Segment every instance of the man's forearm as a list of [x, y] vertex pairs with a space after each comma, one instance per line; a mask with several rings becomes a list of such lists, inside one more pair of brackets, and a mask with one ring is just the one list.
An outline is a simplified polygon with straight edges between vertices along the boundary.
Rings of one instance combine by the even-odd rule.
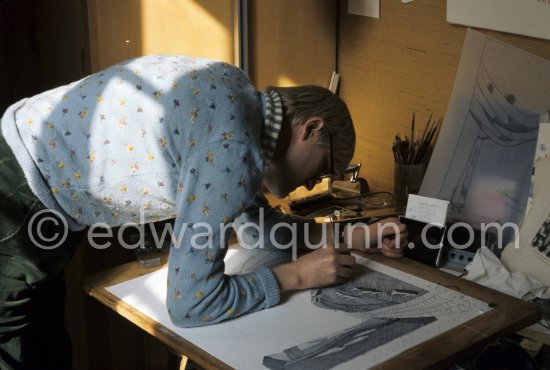
[[301, 283], [297, 264], [294, 262], [285, 264], [275, 267], [272, 271], [278, 281], [279, 285], [280, 292], [295, 290], [301, 289]]

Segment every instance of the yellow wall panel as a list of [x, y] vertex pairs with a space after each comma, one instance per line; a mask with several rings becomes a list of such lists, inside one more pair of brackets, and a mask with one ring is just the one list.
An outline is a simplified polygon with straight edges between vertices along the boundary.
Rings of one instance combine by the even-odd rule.
[[263, 88], [268, 85], [289, 86], [304, 84], [314, 84], [328, 87], [332, 73], [336, 66], [336, 36], [337, 4], [335, 0], [279, 0], [275, 1], [267, 0], [249, 0], [249, 35], [250, 76], [258, 88]]
[[234, 63], [233, 24], [234, 0], [88, 0], [88, 11], [92, 68], [94, 72], [126, 59], [143, 55], [158, 54], [176, 54], [206, 57]]
[[144, 54], [161, 53], [171, 53], [206, 57], [225, 61], [233, 63], [233, 0], [203, 0], [199, 1], [193, 0], [141, 0], [142, 6], [142, 50]]

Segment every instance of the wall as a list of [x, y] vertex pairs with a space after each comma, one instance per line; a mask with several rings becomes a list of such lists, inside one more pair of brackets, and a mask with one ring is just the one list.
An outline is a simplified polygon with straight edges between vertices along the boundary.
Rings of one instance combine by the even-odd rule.
[[[416, 112], [417, 122], [423, 124], [431, 111], [437, 118], [445, 115], [451, 93], [465, 35], [465, 27], [447, 24], [446, 19], [446, 2], [442, 0], [417, 0], [406, 5], [396, 0], [381, 0], [380, 19], [347, 14], [347, 0], [339, 0], [338, 69], [342, 76], [342, 82], [340, 94], [349, 106], [357, 131], [357, 146], [354, 160], [363, 163], [362, 176], [367, 178], [373, 190], [393, 191], [393, 160], [391, 148], [395, 133], [409, 131], [412, 112]], [[543, 40], [489, 31], [482, 32], [550, 60], [550, 41]]]
[[336, 0], [276, 0], [249, 0], [249, 49], [250, 77], [257, 87], [262, 90], [266, 85], [287, 86], [292, 86], [304, 84], [314, 84], [328, 87], [332, 73], [336, 67], [336, 38], [337, 4]]
[[96, 71], [130, 58], [151, 54], [176, 54], [206, 57], [234, 63], [233, 28], [234, 0], [87, 0], [92, 70]]
[[[94, 72], [126, 59], [146, 54], [169, 53], [207, 57], [235, 63], [234, 48], [234, 16], [236, 0], [87, 0], [91, 62]], [[288, 86], [302, 84], [314, 84], [328, 86], [331, 75], [336, 66], [336, 44], [337, 0], [277, 0], [248, 0], [249, 40], [249, 65], [250, 77], [259, 89], [269, 85]]]
[[7, 106], [24, 97], [28, 97], [45, 90], [74, 80], [83, 76], [87, 67], [86, 62], [82, 58], [82, 51], [84, 47], [84, 34], [81, 19], [81, 2], [73, 0], [9, 0], [0, 2], [0, 113], [3, 113]]

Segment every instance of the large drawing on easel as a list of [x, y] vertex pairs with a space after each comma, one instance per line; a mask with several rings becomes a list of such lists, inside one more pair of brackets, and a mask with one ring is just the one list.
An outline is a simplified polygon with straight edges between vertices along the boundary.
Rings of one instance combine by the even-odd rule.
[[[166, 268], [108, 288], [110, 292], [154, 320], [232, 367], [239, 369], [290, 369], [294, 368], [343, 369], [370, 368], [490, 310], [487, 304], [450, 289], [361, 257], [357, 256], [358, 267], [353, 279], [339, 286], [299, 292], [283, 298], [282, 302], [277, 306], [219, 324], [198, 328], [184, 329], [175, 327], [169, 319], [164, 302], [166, 291]], [[252, 271], [268, 263], [282, 263], [289, 259], [285, 252], [277, 251], [230, 249], [225, 259], [226, 273], [244, 273]]]
[[450, 201], [450, 211], [468, 220], [495, 221], [521, 223], [529, 193], [531, 172], [537, 139], [539, 120], [550, 108], [550, 62], [505, 44], [474, 31], [468, 30], [450, 103], [441, 132], [420, 190], [420, 194]]
[[[479, 67], [472, 99], [458, 139], [460, 145], [456, 146], [439, 191], [438, 196], [450, 200], [450, 210], [457, 214], [469, 213], [480, 214], [485, 212], [485, 216], [517, 221], [528, 192], [529, 174], [537, 138], [539, 115], [526, 113], [514, 105], [516, 97], [512, 94], [505, 94], [491, 78], [486, 66], [482, 63]], [[483, 199], [489, 187], [499, 189], [500, 199], [495, 203], [492, 196], [493, 208], [490, 215], [484, 211]], [[503, 159], [507, 166], [495, 166]], [[460, 155], [463, 149], [469, 155]], [[519, 172], [517, 179], [513, 180]]]

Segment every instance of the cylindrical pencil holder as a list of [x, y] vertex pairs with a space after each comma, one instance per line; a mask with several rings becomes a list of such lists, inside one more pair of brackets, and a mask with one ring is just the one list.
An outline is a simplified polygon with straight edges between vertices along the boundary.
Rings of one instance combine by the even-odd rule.
[[409, 193], [410, 194], [418, 194], [427, 166], [425, 162], [418, 164], [409, 164], [395, 163], [394, 170], [394, 187], [395, 207], [397, 211], [404, 210], [406, 206]]

